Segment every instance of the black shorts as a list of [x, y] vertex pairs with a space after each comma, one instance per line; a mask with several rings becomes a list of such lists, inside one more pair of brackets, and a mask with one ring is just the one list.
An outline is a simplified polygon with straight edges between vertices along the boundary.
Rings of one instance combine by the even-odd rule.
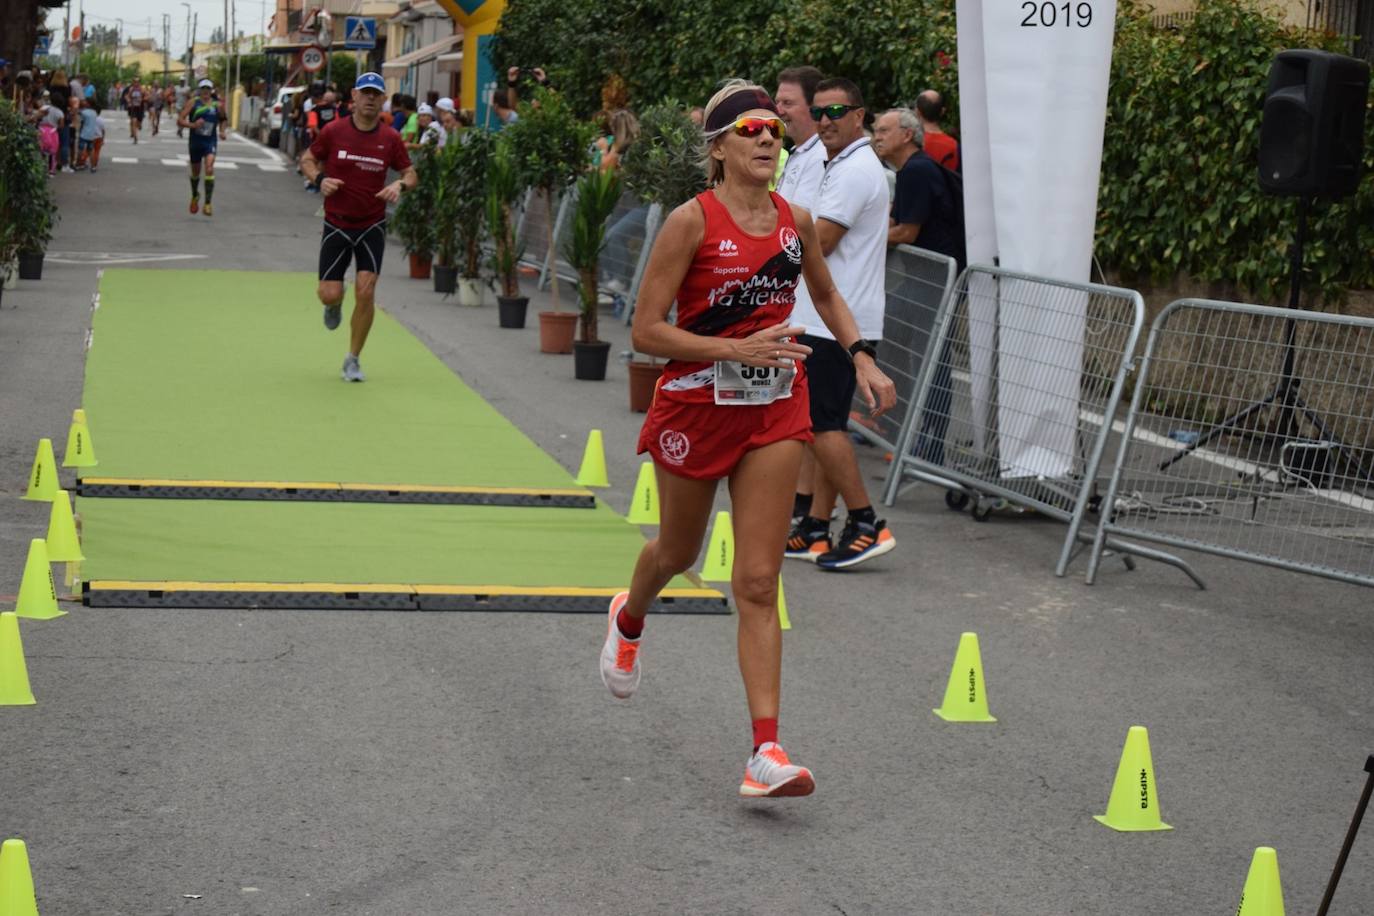
[[356, 257], [358, 271], [368, 271], [380, 275], [386, 239], [386, 222], [382, 220], [368, 227], [360, 229], [346, 229], [324, 222], [319, 265], [319, 279], [323, 281], [344, 281], [351, 260]]
[[810, 397], [810, 410], [813, 433], [847, 430], [849, 416], [856, 387], [856, 376], [852, 360], [847, 351], [835, 341], [810, 335], [799, 335], [797, 341], [813, 349], [805, 363]]
[[132, 107], [127, 110], [128, 117], [132, 121], [142, 122], [144, 116], [144, 109], [141, 107]]

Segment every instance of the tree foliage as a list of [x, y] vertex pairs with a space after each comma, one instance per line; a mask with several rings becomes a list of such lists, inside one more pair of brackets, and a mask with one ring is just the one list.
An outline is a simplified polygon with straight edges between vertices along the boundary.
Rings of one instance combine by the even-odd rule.
[[[1316, 45], [1338, 50], [1338, 39], [1291, 29], [1241, 0], [1202, 0], [1191, 24], [1179, 30], [1160, 30], [1149, 24], [1148, 11], [1135, 0], [1123, 0], [1119, 15], [1104, 149], [1096, 252], [1102, 263], [1131, 277], [1161, 280], [1181, 274], [1222, 286], [1234, 293], [1276, 302], [1288, 280], [1288, 249], [1295, 227], [1295, 199], [1264, 194], [1257, 186], [1259, 131], [1268, 70], [1275, 51]], [[1305, 264], [1304, 286], [1328, 300], [1338, 299], [1347, 287], [1374, 287], [1374, 184], [1366, 179], [1355, 197], [1315, 207]], [[1364, 170], [1374, 169], [1374, 121], [1367, 120]]]
[[[1175, 30], [1155, 27], [1143, 0], [1120, 0], [1110, 86], [1095, 254], [1105, 266], [1134, 279], [1188, 277], [1220, 285], [1230, 295], [1276, 300], [1287, 279], [1287, 250], [1295, 224], [1293, 199], [1264, 194], [1257, 186], [1258, 135], [1267, 70], [1275, 52], [1287, 47], [1347, 48], [1337, 36], [1292, 29], [1252, 0], [1200, 0], [1194, 20]], [[702, 0], [688, 5], [663, 0], [511, 0], [503, 16], [494, 55], [499, 65], [544, 66], [581, 116], [601, 109], [601, 88], [613, 74], [624, 79], [637, 112], [672, 98], [703, 105], [722, 79], [738, 75], [772, 88], [780, 68], [806, 63], [859, 84], [870, 112], [909, 102], [925, 87], [942, 90], [956, 131], [958, 106], [954, 1], [945, 0], [833, 0], [824, 4], [799, 0]], [[1366, 180], [1352, 199], [1317, 204], [1306, 254], [1306, 286], [1330, 302], [1350, 288], [1374, 288], [1374, 181]], [[1366, 122], [1365, 172], [1374, 170], [1373, 117]]]

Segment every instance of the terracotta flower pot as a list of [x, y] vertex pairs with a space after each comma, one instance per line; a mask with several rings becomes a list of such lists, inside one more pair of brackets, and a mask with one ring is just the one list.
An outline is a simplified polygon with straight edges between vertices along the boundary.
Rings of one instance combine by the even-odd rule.
[[414, 253], [409, 254], [409, 276], [413, 279], [426, 279], [430, 277], [432, 263], [431, 258]]
[[578, 316], [575, 312], [546, 312], [539, 312], [540, 326], [540, 352], [547, 353], [564, 354], [572, 352]]
[[665, 367], [664, 363], [653, 363], [637, 361], [631, 361], [628, 366], [630, 408], [632, 412], [647, 412], [652, 403], [658, 381]]

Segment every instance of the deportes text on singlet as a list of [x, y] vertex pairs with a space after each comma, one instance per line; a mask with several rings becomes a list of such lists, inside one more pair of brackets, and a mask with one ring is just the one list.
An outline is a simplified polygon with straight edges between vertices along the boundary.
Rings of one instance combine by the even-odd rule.
[[[788, 203], [776, 193], [770, 195], [778, 216], [774, 228], [764, 236], [745, 233], [711, 190], [696, 197], [705, 217], [705, 235], [677, 294], [677, 326], [697, 334], [739, 339], [784, 321], [792, 311], [801, 271], [802, 243]], [[659, 396], [682, 402], [759, 405], [789, 397], [798, 370], [754, 367], [732, 362], [715, 364], [672, 360], [665, 370]]]

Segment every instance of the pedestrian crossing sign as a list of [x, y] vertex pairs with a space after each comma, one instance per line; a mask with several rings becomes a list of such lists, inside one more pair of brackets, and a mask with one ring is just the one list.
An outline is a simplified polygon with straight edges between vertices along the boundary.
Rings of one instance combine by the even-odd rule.
[[345, 47], [349, 49], [374, 49], [376, 45], [376, 19], [369, 17], [351, 17], [346, 17], [345, 42]]

